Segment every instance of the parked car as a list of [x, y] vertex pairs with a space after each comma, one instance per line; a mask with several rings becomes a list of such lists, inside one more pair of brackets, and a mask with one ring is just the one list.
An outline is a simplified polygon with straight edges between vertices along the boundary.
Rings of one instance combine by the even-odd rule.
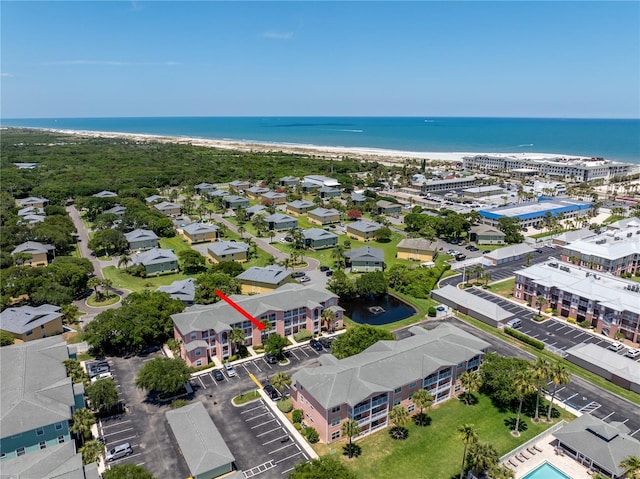
[[133, 453], [133, 451], [129, 443], [125, 443], [120, 445], [113, 448], [106, 453], [105, 458], [107, 462], [110, 462], [127, 456]]
[[328, 349], [330, 348], [332, 343], [334, 340], [334, 338], [322, 337], [318, 339], [318, 341], [323, 347]]
[[298, 279], [298, 281], [301, 283], [305, 283], [311, 281], [311, 280], [312, 279], [307, 276], [303, 276]]
[[327, 266], [324, 265], [319, 267], [320, 271], [324, 272], [329, 270], [330, 268]]
[[228, 363], [224, 363], [224, 368], [226, 372], [229, 377], [235, 377], [237, 376], [237, 372], [236, 371], [232, 365]]
[[627, 357], [634, 359], [640, 357], [640, 349], [629, 349], [626, 354]]
[[90, 369], [89, 368], [88, 374], [90, 378], [92, 378], [101, 374], [105, 373], [110, 372], [110, 369], [108, 365], [99, 365], [101, 366], [96, 366]]
[[459, 253], [455, 255], [455, 259], [458, 261], [462, 261], [466, 259], [466, 255], [462, 254], [463, 253]]
[[216, 381], [224, 381], [224, 377], [221, 371], [217, 369], [213, 371], [213, 376]]
[[161, 348], [161, 346], [156, 344], [152, 345], [147, 346], [140, 351], [140, 355], [144, 355], [159, 351]]
[[90, 381], [92, 383], [93, 383], [101, 379], [106, 379], [108, 378], [113, 379], [112, 373], [110, 372], [106, 372], [93, 376]]
[[482, 253], [483, 255], [486, 254], [490, 253], [492, 251], [490, 250], [483, 250]]
[[270, 353], [266, 353], [264, 357], [265, 361], [270, 364], [274, 364], [278, 362], [278, 361], [277, 357]]
[[325, 272], [327, 273], [325, 273], [327, 277], [329, 277], [333, 275], [333, 271], [329, 269], [329, 270]]
[[311, 347], [317, 351], [319, 351], [323, 350], [323, 345], [317, 340], [313, 338], [312, 338], [309, 343]]
[[617, 342], [613, 342], [608, 348], [610, 350], [617, 352], [624, 348], [624, 346], [622, 343], [615, 341]]
[[302, 271], [293, 271], [291, 275], [292, 278], [300, 278], [306, 276], [306, 273]]
[[274, 386], [268, 384], [264, 386], [264, 390], [267, 395], [273, 400], [276, 401], [280, 398], [280, 394], [279, 393]]

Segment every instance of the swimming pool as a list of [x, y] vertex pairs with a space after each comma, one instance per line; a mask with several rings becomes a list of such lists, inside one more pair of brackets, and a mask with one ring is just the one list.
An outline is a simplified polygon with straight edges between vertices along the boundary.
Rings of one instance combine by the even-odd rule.
[[539, 466], [534, 470], [525, 476], [523, 479], [572, 479], [566, 475], [556, 468], [547, 462]]

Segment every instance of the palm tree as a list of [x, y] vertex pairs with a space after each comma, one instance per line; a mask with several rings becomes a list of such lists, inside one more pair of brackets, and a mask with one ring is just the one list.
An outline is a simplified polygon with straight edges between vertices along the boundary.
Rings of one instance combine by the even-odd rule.
[[462, 462], [460, 475], [460, 479], [462, 479], [464, 474], [464, 468], [465, 462], [467, 455], [467, 450], [468, 446], [477, 442], [477, 432], [473, 424], [463, 424], [456, 429], [459, 434], [459, 438], [463, 441], [464, 445], [463, 457]]
[[233, 328], [228, 337], [229, 341], [234, 345], [236, 350], [245, 340], [245, 333], [243, 329], [239, 328]]
[[331, 253], [331, 257], [335, 262], [335, 267], [340, 270], [345, 268], [346, 264], [345, 263], [345, 259], [344, 254], [345, 250], [343, 245], [337, 244], [333, 249]]
[[494, 467], [498, 464], [499, 458], [498, 454], [494, 447], [491, 444], [482, 442], [474, 442], [470, 450], [470, 457], [469, 461], [474, 474], [478, 477], [484, 472]]
[[512, 379], [515, 389], [519, 396], [519, 403], [515, 427], [512, 433], [515, 436], [519, 436], [519, 429], [522, 405], [526, 396], [535, 390], [534, 386], [531, 381], [530, 374], [530, 370], [528, 369], [517, 371]]
[[72, 424], [70, 430], [81, 438], [81, 441], [84, 442], [85, 438], [91, 434], [91, 428], [96, 422], [95, 418], [92, 412], [85, 408], [81, 408], [76, 410], [73, 414], [72, 419]]
[[640, 458], [637, 456], [629, 456], [620, 462], [619, 466], [627, 471], [625, 477], [629, 479], [640, 479]]
[[343, 423], [342, 428], [342, 432], [343, 436], [347, 436], [349, 438], [348, 451], [348, 457], [351, 458], [353, 457], [353, 446], [352, 441], [353, 437], [357, 437], [361, 433], [361, 429], [357, 421], [352, 419], [349, 419]]
[[470, 396], [476, 391], [480, 388], [481, 382], [481, 378], [479, 374], [475, 372], [466, 371], [460, 375], [460, 382], [464, 390], [464, 401], [466, 405], [470, 405]]
[[483, 277], [485, 281], [485, 287], [491, 281], [492, 277], [492, 276], [491, 272], [487, 271], [485, 273], [484, 271]]
[[547, 380], [548, 380], [549, 374], [550, 363], [543, 358], [539, 357], [535, 363], [531, 367], [531, 378], [535, 381], [536, 395], [536, 402], [535, 415], [533, 421], [538, 423], [539, 419], [539, 405], [541, 393]]
[[82, 454], [83, 464], [87, 465], [91, 463], [97, 462], [101, 456], [105, 454], [105, 447], [103, 443], [95, 440], [91, 440], [86, 442], [78, 451]]
[[270, 240], [270, 245], [273, 241], [273, 239], [276, 234], [274, 230], [269, 230], [268, 233]]
[[99, 277], [95, 276], [88, 280], [87, 285], [90, 288], [94, 290], [94, 294], [96, 298], [97, 302], [101, 300], [101, 294], [99, 291], [99, 287], [101, 284], [101, 280]]
[[547, 301], [545, 297], [543, 296], [537, 296], [536, 299], [535, 303], [538, 308], [538, 316], [542, 315], [541, 314], [541, 309], [544, 304], [546, 304]]
[[290, 376], [282, 372], [278, 372], [271, 378], [271, 382], [272, 386], [282, 393], [284, 391], [284, 387], [291, 384], [291, 380]]
[[237, 228], [238, 233], [239, 233], [241, 238], [243, 238], [243, 235], [246, 230], [244, 226], [243, 225], [239, 225]]
[[328, 308], [326, 308], [322, 311], [321, 316], [321, 321], [322, 325], [324, 325], [328, 331], [332, 331], [332, 326], [335, 319], [335, 312]]
[[474, 266], [471, 271], [471, 274], [475, 275], [477, 281], [479, 279], [484, 271], [484, 268], [479, 264], [478, 264]]
[[118, 268], [126, 267], [132, 261], [130, 257], [126, 255], [121, 255], [118, 262]]
[[395, 405], [389, 415], [389, 420], [394, 424], [394, 428], [391, 429], [391, 434], [394, 439], [405, 439], [407, 436], [407, 432], [404, 426], [409, 420], [409, 413], [404, 407], [400, 405]]
[[515, 479], [515, 471], [505, 466], [497, 465], [489, 469], [488, 475], [493, 479]]
[[550, 365], [549, 374], [549, 379], [554, 383], [554, 387], [552, 392], [550, 404], [549, 403], [547, 414], [547, 421], [550, 422], [551, 420], [551, 414], [553, 402], [557, 391], [558, 385], [562, 385], [570, 383], [570, 374], [563, 365], [559, 362], [555, 362]]
[[267, 318], [265, 318], [261, 320], [261, 322], [264, 327], [261, 332], [262, 342], [263, 346], [264, 345], [267, 332], [271, 330], [273, 327], [273, 323]]
[[428, 409], [432, 404], [433, 400], [433, 396], [425, 389], [421, 389], [413, 393], [412, 399], [413, 403], [421, 410], [418, 417], [418, 423], [421, 427], [423, 424], [423, 420], [424, 418], [423, 411], [426, 407]]

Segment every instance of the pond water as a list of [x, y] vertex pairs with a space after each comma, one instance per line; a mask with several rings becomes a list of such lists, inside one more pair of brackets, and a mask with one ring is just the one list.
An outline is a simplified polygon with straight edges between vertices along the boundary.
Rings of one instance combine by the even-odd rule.
[[349, 301], [340, 301], [340, 305], [346, 310], [344, 314], [354, 321], [360, 324], [367, 324], [377, 326], [392, 323], [410, 317], [416, 313], [415, 309], [396, 297], [387, 294], [383, 296], [372, 298], [367, 297]]

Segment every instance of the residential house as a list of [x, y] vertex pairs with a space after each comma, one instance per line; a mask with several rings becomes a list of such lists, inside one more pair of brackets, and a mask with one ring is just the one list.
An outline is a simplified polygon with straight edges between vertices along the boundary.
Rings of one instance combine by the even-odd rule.
[[92, 197], [99, 198], [112, 198], [117, 197], [117, 193], [109, 191], [104, 190], [100, 192], [92, 195]]
[[464, 372], [478, 370], [490, 344], [450, 324], [442, 324], [430, 330], [414, 326], [409, 331], [414, 335], [400, 340], [380, 341], [358, 354], [340, 360], [331, 355], [319, 356], [320, 367], [302, 369], [292, 376], [291, 397], [295, 408], [302, 410], [305, 424], [318, 430], [321, 442], [329, 444], [342, 438], [342, 424], [348, 420], [356, 420], [363, 436], [386, 427], [390, 423], [389, 414], [395, 405], [400, 405], [407, 409], [410, 415], [420, 410], [412, 400], [413, 394], [420, 389], [426, 389], [434, 398], [434, 404], [439, 404], [463, 392], [459, 377]]
[[287, 269], [276, 265], [272, 265], [264, 267], [252, 267], [235, 277], [241, 282], [241, 294], [255, 294], [268, 292], [272, 291], [289, 282], [291, 274]]
[[317, 206], [312, 201], [304, 200], [294, 200], [294, 201], [286, 203], [286, 213], [296, 216], [302, 215], [306, 214], [309, 210], [313, 209]]
[[139, 253], [133, 258], [132, 262], [135, 266], [139, 265], [144, 266], [147, 275], [177, 272], [179, 269], [177, 256], [170, 250], [160, 249], [156, 247], [145, 252]]
[[255, 205], [246, 209], [246, 214], [248, 218], [250, 218], [254, 215], [256, 214], [260, 214], [267, 211], [266, 207], [262, 205]]
[[249, 296], [233, 295], [229, 298], [259, 321], [269, 320], [272, 325], [271, 331], [261, 331], [243, 315], [227, 303], [222, 301], [208, 305], [195, 305], [187, 308], [184, 312], [172, 315], [174, 326], [174, 338], [181, 343], [180, 355], [189, 366], [199, 366], [209, 364], [209, 358], [215, 357], [221, 361], [230, 357], [235, 350], [229, 339], [229, 333], [236, 328], [242, 329], [245, 333], [244, 345], [249, 346], [263, 343], [263, 337], [275, 333], [285, 337], [294, 334], [303, 329], [316, 333], [320, 332], [322, 311], [327, 308], [335, 314], [334, 329], [342, 326], [342, 314], [344, 310], [338, 304], [338, 296], [327, 290], [318, 286], [305, 286], [295, 283], [289, 283], [271, 292]]
[[154, 232], [150, 230], [140, 229], [136, 229], [124, 235], [129, 245], [129, 249], [133, 251], [136, 250], [144, 250], [153, 248], [157, 248], [159, 245], [158, 240], [158, 236]]
[[259, 198], [264, 194], [270, 191], [270, 189], [265, 187], [255, 186], [254, 186], [244, 190], [246, 197], [253, 199], [257, 199]]
[[240, 194], [245, 190], [251, 187], [251, 185], [249, 182], [240, 180], [236, 180], [229, 183], [229, 189], [237, 194]]
[[195, 290], [196, 290], [195, 281], [193, 278], [188, 278], [184, 280], [175, 281], [169, 285], [158, 287], [156, 291], [168, 293], [171, 298], [180, 300], [187, 306], [194, 304]]
[[422, 238], [405, 238], [398, 243], [396, 257], [399, 259], [415, 260], [425, 262], [433, 261], [437, 253], [437, 245], [435, 242]]
[[[74, 410], [85, 407], [83, 396], [85, 391], [82, 383], [74, 384], [67, 374], [63, 361], [75, 356], [75, 350], [64, 342], [61, 336], [57, 336], [0, 348], [0, 369], [2, 380], [0, 391], [0, 461], [3, 474], [6, 473], [4, 463], [18, 457], [33, 454], [71, 442], [70, 423]], [[47, 476], [26, 476], [30, 477], [49, 477]]]
[[505, 244], [505, 234], [496, 227], [483, 224], [471, 226], [469, 237], [470, 241], [475, 242], [479, 245], [501, 244]]
[[120, 220], [123, 218], [126, 211], [126, 208], [121, 205], [117, 204], [112, 207], [103, 211], [103, 214], [113, 214], [117, 216]]
[[323, 225], [338, 223], [341, 221], [341, 216], [339, 211], [335, 209], [328, 209], [320, 207], [315, 209], [308, 211], [307, 215], [309, 222], [316, 224]]
[[20, 224], [24, 225], [30, 228], [32, 228], [35, 224], [40, 223], [45, 221], [46, 217], [47, 216], [36, 214], [27, 214], [19, 218], [19, 220]]
[[11, 253], [18, 265], [35, 267], [46, 266], [54, 259], [55, 253], [55, 246], [32, 241], [27, 241], [17, 246]]
[[222, 476], [228, 477], [229, 473], [233, 471], [235, 459], [202, 402], [197, 401], [180, 408], [168, 411], [165, 414], [170, 430], [187, 465], [192, 479], [212, 479]]
[[204, 223], [192, 223], [182, 228], [183, 236], [187, 242], [191, 244], [198, 243], [216, 241], [219, 229], [216, 225]]
[[229, 191], [228, 190], [224, 190], [216, 189], [217, 190], [210, 191], [206, 193], [209, 197], [211, 199], [219, 197], [224, 198], [228, 196], [231, 196]]
[[384, 256], [384, 251], [380, 249], [366, 246], [347, 251], [344, 254], [347, 263], [347, 267], [350, 267], [352, 272], [367, 272], [382, 271], [385, 269]]
[[293, 187], [299, 184], [300, 182], [299, 178], [288, 176], [279, 179], [279, 185], [285, 187]]
[[352, 192], [350, 196], [351, 201], [353, 205], [362, 205], [367, 201], [368, 197], [360, 193]]
[[49, 200], [45, 198], [35, 197], [30, 197], [18, 200], [18, 206], [25, 207], [30, 207], [43, 208], [49, 204]]
[[155, 194], [145, 198], [145, 202], [148, 204], [151, 204], [156, 202], [163, 201], [167, 200], [167, 197], [160, 195]]
[[347, 223], [346, 229], [347, 234], [350, 238], [365, 242], [375, 239], [375, 232], [384, 226], [379, 223], [361, 220], [357, 221], [352, 223]]
[[318, 190], [322, 185], [315, 183], [307, 181], [303, 181], [300, 185], [300, 188], [303, 193], [312, 193]]
[[97, 461], [83, 466], [82, 453], [76, 452], [75, 445], [72, 441], [54, 445], [16, 457], [2, 461], [2, 478], [29, 479], [100, 479]]
[[269, 204], [276, 205], [285, 204], [287, 199], [287, 195], [285, 193], [270, 191], [261, 195], [262, 200], [265, 204]]
[[216, 190], [216, 186], [212, 184], [206, 182], [202, 182], [194, 186], [194, 189], [196, 193], [202, 195], [207, 194]]
[[281, 213], [276, 213], [264, 217], [267, 223], [269, 230], [281, 231], [285, 230], [289, 230], [298, 226], [298, 221], [297, 219]]
[[19, 209], [17, 215], [22, 218], [23, 217], [30, 215], [44, 215], [44, 209], [30, 206]]
[[315, 184], [321, 187], [331, 187], [335, 188], [340, 186], [340, 183], [336, 179], [320, 175], [308, 175], [303, 178], [304, 182]]
[[385, 200], [380, 200], [376, 202], [377, 210], [378, 214], [391, 215], [399, 215], [402, 210], [402, 205]]
[[317, 228], [311, 228], [303, 231], [303, 239], [306, 247], [314, 249], [318, 249], [332, 247], [338, 245], [338, 236], [332, 232]]
[[229, 261], [244, 262], [248, 261], [248, 255], [250, 247], [248, 244], [241, 242], [219, 241], [212, 244], [207, 247], [208, 256], [207, 257], [211, 263], [218, 263], [224, 261]]
[[155, 208], [167, 216], [178, 216], [182, 213], [181, 206], [179, 204], [167, 201], [163, 201], [154, 205]]
[[62, 334], [63, 330], [62, 319], [63, 315], [60, 311], [60, 307], [46, 304], [37, 307], [29, 306], [13, 307], [9, 307], [0, 312], [0, 329], [13, 335], [15, 339], [25, 342], [36, 340], [47, 337]]
[[326, 186], [322, 186], [317, 192], [320, 197], [324, 199], [328, 199], [332, 198], [339, 197], [341, 196], [341, 192], [339, 189], [331, 187]]
[[239, 208], [247, 208], [250, 204], [248, 199], [241, 196], [231, 195], [229, 196], [224, 196], [223, 199], [225, 203], [225, 208], [235, 210]]

